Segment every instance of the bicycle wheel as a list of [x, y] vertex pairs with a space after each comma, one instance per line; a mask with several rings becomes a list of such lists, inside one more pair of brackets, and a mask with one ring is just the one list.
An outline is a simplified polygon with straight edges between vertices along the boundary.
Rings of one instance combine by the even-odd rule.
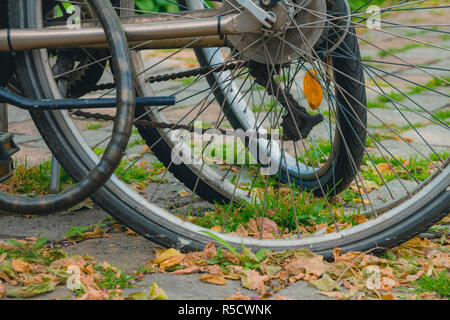
[[[93, 193], [97, 191], [108, 179], [119, 164], [131, 134], [135, 100], [134, 89], [131, 78], [130, 63], [126, 39], [119, 20], [111, 4], [93, 0], [88, 3], [93, 13], [98, 13], [98, 20], [105, 34], [105, 38], [111, 53], [111, 62], [116, 73], [117, 93], [117, 112], [110, 141], [101, 160], [74, 185], [57, 195], [48, 195], [37, 197], [18, 196], [0, 192], [0, 207], [7, 212], [45, 214], [70, 208], [89, 197]], [[15, 2], [9, 2], [8, 8], [11, 18], [9, 22], [10, 26], [19, 28], [23, 26], [17, 23], [16, 19], [20, 17], [23, 9], [29, 4]], [[22, 90], [33, 98], [42, 99], [42, 98], [55, 99], [52, 95], [39, 94], [25, 86]], [[10, 39], [9, 46], [13, 52], [14, 41]], [[42, 11], [42, 7], [34, 7], [33, 10]], [[19, 53], [19, 60], [24, 56]], [[41, 69], [36, 69], [35, 72], [41, 72]]]
[[[151, 194], [140, 195], [117, 177], [111, 179], [93, 198], [106, 211], [139, 233], [160, 244], [188, 249], [200, 248], [212, 239], [201, 232], [219, 226], [223, 232], [220, 236], [235, 247], [286, 249], [304, 247], [328, 256], [336, 246], [345, 250], [364, 250], [372, 247], [396, 245], [428, 227], [449, 211], [449, 175], [447, 147], [434, 142], [420, 129], [429, 127], [448, 136], [448, 124], [442, 116], [427, 109], [418, 97], [410, 96], [409, 90], [433, 95], [437, 100], [446, 96], [446, 68], [440, 64], [423, 67], [400, 55], [405, 49], [393, 50], [382, 43], [378, 58], [369, 57], [365, 50], [381, 46], [373, 41], [364, 41], [359, 30], [366, 30], [364, 7], [347, 16], [344, 1], [338, 8], [325, 8], [319, 0], [315, 10], [296, 2], [290, 3], [292, 14], [311, 12], [313, 21], [301, 23], [302, 15], [295, 15], [289, 30], [306, 25], [319, 25], [320, 36], [310, 35], [307, 41], [292, 35], [288, 40], [279, 34], [270, 36], [297, 48], [280, 60], [276, 52], [262, 45], [255, 51], [245, 50], [253, 44], [227, 37], [230, 49], [196, 48], [197, 60], [189, 50], [205, 38], [187, 39], [180, 49], [154, 50], [154, 42], [135, 44], [132, 48], [138, 95], [173, 94], [178, 98], [177, 106], [154, 109], [137, 109], [137, 119], [163, 123], [172, 122], [172, 128], [154, 128], [137, 125], [139, 132], [160, 161], [192, 190], [194, 199], [196, 194], [217, 203], [215, 212], [188, 211], [180, 216], [178, 210], [162, 209], [151, 202]], [[97, 155], [90, 149], [102, 141], [89, 141], [89, 133], [81, 133], [67, 113], [33, 115], [36, 124], [66, 170], [76, 178], [95, 163]], [[230, 129], [254, 129], [258, 136], [240, 143], [233, 138], [232, 148], [226, 142], [211, 144], [211, 137], [219, 134], [200, 131], [200, 145], [193, 144], [196, 133], [180, 129], [179, 123], [190, 130], [195, 120], [204, 120], [207, 128]], [[419, 30], [441, 35], [443, 26], [412, 26], [400, 21], [406, 12], [427, 12], [447, 9], [443, 6], [423, 7], [412, 3], [413, 11], [386, 4], [383, 11], [391, 14], [384, 24], [396, 26], [403, 32]], [[188, 1], [179, 5], [188, 12], [148, 13], [161, 21], [195, 15], [205, 6], [199, 1]], [[297, 104], [306, 108], [321, 106], [317, 111], [308, 110], [308, 114], [321, 121], [310, 131], [304, 132], [292, 109]], [[375, 29], [374, 34], [388, 34], [417, 43], [416, 37]], [[433, 78], [420, 81], [401, 74], [412, 70]], [[134, 157], [121, 171], [136, 170], [143, 157]], [[173, 152], [187, 159], [196, 154], [198, 163], [176, 163]], [[54, 81], [31, 74], [34, 80], [45, 81], [49, 90], [59, 90]], [[442, 45], [420, 40], [425, 47], [448, 52]], [[43, 25], [42, 18], [30, 11], [27, 15], [31, 23]], [[146, 14], [145, 8], [118, 8], [125, 12]], [[33, 59], [34, 64], [51, 68], [42, 57]], [[214, 2], [217, 16], [228, 8]], [[231, 163], [225, 161], [228, 148], [232, 150]], [[274, 171], [262, 176], [262, 170], [275, 167]], [[402, 70], [394, 72], [382, 66], [394, 66]], [[358, 19], [349, 28], [348, 16]], [[417, 119], [425, 119], [426, 125], [417, 126]], [[180, 144], [180, 136], [187, 136], [186, 143]], [[364, 53], [358, 54], [358, 41]], [[176, 69], [173, 77], [164, 75]], [[317, 103], [315, 94], [324, 96]], [[285, 138], [272, 139], [277, 133]], [[367, 90], [370, 102], [364, 101]], [[258, 155], [259, 150], [266, 150], [266, 154]], [[263, 163], [264, 156], [272, 161]], [[158, 188], [166, 188], [162, 182]]]

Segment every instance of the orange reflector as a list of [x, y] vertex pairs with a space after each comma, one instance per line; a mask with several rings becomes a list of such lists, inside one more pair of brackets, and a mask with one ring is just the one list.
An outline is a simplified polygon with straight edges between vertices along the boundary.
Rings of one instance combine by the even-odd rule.
[[310, 108], [314, 110], [318, 109], [322, 102], [323, 96], [321, 84], [318, 80], [316, 73], [314, 69], [310, 69], [306, 74], [304, 78], [304, 82], [303, 84], [304, 88], [304, 92]]

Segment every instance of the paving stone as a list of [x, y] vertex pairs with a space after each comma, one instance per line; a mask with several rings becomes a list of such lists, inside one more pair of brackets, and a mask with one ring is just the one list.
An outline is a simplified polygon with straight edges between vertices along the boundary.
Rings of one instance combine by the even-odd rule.
[[33, 136], [17, 134], [14, 134], [14, 142], [16, 142], [18, 144], [27, 144], [31, 142], [36, 142], [34, 141], [42, 140], [42, 138], [38, 136]]
[[429, 126], [418, 128], [415, 130], [410, 130], [404, 133], [402, 136], [410, 138], [420, 143], [424, 143], [423, 140], [427, 141], [430, 144], [434, 146], [439, 146], [446, 147], [450, 146], [450, 131], [447, 129], [437, 125], [429, 125]]
[[385, 185], [376, 190], [369, 193], [369, 198], [372, 203], [373, 207], [381, 206], [395, 199], [396, 200], [406, 195], [408, 190], [410, 192], [414, 190], [418, 185], [415, 181], [402, 179], [403, 180], [395, 179], [389, 182]]
[[409, 111], [399, 110], [372, 108], [368, 112], [368, 126], [379, 126], [383, 123], [395, 124], [397, 126], [403, 126], [411, 124], [416, 124], [428, 122], [431, 116], [426, 113], [417, 113]]
[[[385, 156], [390, 157], [389, 153], [385, 150], [387, 150], [393, 155], [408, 159], [408, 158], [416, 156], [421, 157], [428, 157], [434, 151], [427, 146], [427, 145], [415, 142], [411, 142], [407, 143], [403, 141], [400, 141], [392, 139], [386, 139], [388, 140], [383, 140], [377, 143], [378, 147]], [[433, 146], [433, 149], [437, 152], [448, 151], [448, 147], [444, 146]], [[373, 154], [380, 157], [380, 151], [376, 148], [370, 148], [370, 154]]]
[[31, 117], [29, 112], [25, 110], [9, 105], [8, 106], [8, 122], [10, 123], [14, 123], [26, 121], [31, 120]]

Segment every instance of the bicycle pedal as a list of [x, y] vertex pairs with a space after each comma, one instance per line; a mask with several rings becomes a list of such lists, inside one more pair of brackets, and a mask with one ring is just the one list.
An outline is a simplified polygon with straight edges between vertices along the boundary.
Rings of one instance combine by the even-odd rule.
[[4, 132], [0, 132], [0, 183], [10, 178], [13, 174], [14, 169], [14, 165], [12, 155], [19, 151], [20, 149], [13, 140], [13, 134]]

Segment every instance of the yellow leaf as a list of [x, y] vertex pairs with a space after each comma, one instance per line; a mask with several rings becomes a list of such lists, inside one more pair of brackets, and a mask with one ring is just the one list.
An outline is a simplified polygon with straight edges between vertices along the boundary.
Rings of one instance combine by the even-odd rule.
[[226, 285], [226, 281], [223, 275], [213, 274], [207, 274], [200, 276], [200, 278], [199, 278], [201, 281], [213, 284], [220, 285]]
[[156, 258], [152, 261], [153, 263], [158, 264], [162, 263], [164, 261], [176, 256], [182, 256], [182, 253], [175, 249], [171, 248], [169, 249], [155, 249], [156, 254]]
[[381, 299], [384, 300], [398, 300], [392, 293], [388, 293], [386, 294], [381, 296]]
[[150, 290], [148, 294], [151, 298], [153, 300], [168, 300], [168, 297], [164, 290], [159, 287], [154, 281]]
[[183, 260], [183, 255], [179, 256], [173, 256], [168, 259], [167, 259], [160, 263], [160, 268], [163, 272], [166, 268], [169, 268], [178, 264]]
[[216, 225], [212, 227], [211, 226], [210, 230], [218, 232], [221, 232], [222, 231], [222, 227], [218, 225]]

